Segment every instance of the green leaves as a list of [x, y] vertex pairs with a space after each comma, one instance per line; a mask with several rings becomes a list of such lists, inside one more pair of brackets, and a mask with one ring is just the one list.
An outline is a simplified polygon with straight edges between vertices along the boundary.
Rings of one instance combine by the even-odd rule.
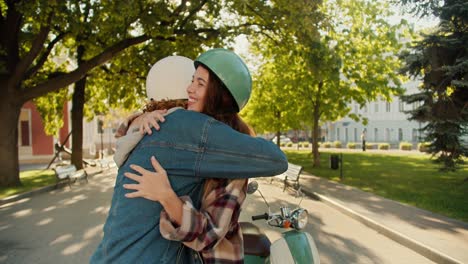
[[70, 96], [68, 94], [68, 90], [64, 89], [57, 92], [52, 92], [44, 96], [39, 97], [34, 100], [34, 102], [43, 120], [45, 132], [48, 135], [58, 136], [60, 128], [64, 125], [63, 116], [64, 110], [64, 106], [66, 102], [70, 100]]
[[[290, 5], [283, 1], [275, 1], [274, 5], [280, 16], [275, 23], [275, 30], [281, 33], [281, 39], [275, 39], [259, 36], [254, 44], [257, 54], [267, 62], [260, 68], [257, 82], [262, 86], [267, 86], [271, 89], [265, 89], [269, 96], [263, 96], [262, 100], [268, 99], [272, 100], [265, 104], [273, 105], [283, 113], [290, 113], [290, 108], [302, 110], [289, 122], [281, 122], [284, 129], [291, 128], [297, 123], [294, 119], [306, 120], [311, 118], [312, 109], [317, 106], [321, 109], [318, 113], [322, 121], [332, 120], [345, 116], [348, 112], [347, 103], [355, 101], [362, 105], [381, 96], [388, 98], [392, 95], [401, 93], [402, 76], [398, 75], [397, 71], [402, 65], [397, 55], [402, 47], [399, 43], [405, 29], [404, 24], [392, 26], [383, 19], [391, 14], [388, 10], [388, 4], [381, 8], [376, 4], [368, 1], [345, 1], [317, 3], [305, 6], [302, 2]], [[256, 99], [255, 93], [252, 102], [261, 105]], [[268, 119], [267, 124], [274, 124]], [[353, 115], [354, 120], [360, 118]], [[288, 105], [284, 104], [287, 97]]]
[[[423, 79], [423, 84], [420, 93], [405, 97], [405, 101], [422, 103], [420, 107], [410, 112], [412, 119], [428, 123], [425, 127], [426, 141], [432, 142], [429, 150], [436, 158], [435, 160], [441, 163], [444, 170], [456, 170], [458, 165], [463, 163], [463, 157], [468, 156], [468, 146], [465, 141], [468, 125], [468, 113], [467, 109], [468, 95], [467, 83], [468, 69], [468, 23], [467, 19], [468, 9], [468, 2], [460, 0], [442, 2], [438, 1], [427, 1], [412, 12], [426, 16], [430, 14], [438, 16], [441, 21], [437, 30], [426, 34], [421, 34], [422, 39], [414, 43], [412, 51], [401, 55], [407, 60], [402, 70], [410, 75]], [[416, 1], [404, 1], [405, 5], [414, 6]]]
[[[368, 120], [350, 112], [349, 103], [356, 102], [361, 106], [379, 97], [388, 98], [402, 92], [401, 85], [403, 77], [397, 73], [402, 63], [397, 56], [402, 47], [400, 41], [406, 31], [405, 23], [393, 26], [386, 22], [384, 18], [390, 15], [387, 4], [382, 6], [370, 1], [356, 1], [346, 0], [325, 2], [319, 1], [298, 1], [292, 2], [279, 0], [271, 2], [276, 15], [272, 20], [272, 29], [253, 39], [253, 52], [262, 63], [255, 77], [255, 84], [252, 98], [243, 115], [258, 132], [277, 132], [290, 129], [303, 129], [307, 126], [313, 126], [313, 138], [319, 138], [320, 124], [348, 116], [356, 121], [361, 120], [366, 124]], [[318, 166], [318, 145], [313, 143], [314, 164]]]

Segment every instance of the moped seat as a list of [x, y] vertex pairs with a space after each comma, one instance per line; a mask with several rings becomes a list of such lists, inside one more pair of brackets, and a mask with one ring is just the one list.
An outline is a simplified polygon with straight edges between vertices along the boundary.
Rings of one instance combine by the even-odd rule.
[[247, 222], [239, 222], [242, 232], [244, 243], [244, 255], [253, 255], [257, 256], [266, 257], [270, 255], [270, 249], [271, 243], [265, 233], [255, 225], [251, 223]]

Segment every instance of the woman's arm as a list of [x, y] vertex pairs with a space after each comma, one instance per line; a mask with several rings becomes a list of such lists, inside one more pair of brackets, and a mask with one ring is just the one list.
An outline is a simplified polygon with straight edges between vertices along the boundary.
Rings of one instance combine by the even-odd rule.
[[183, 197], [182, 222], [179, 224], [174, 224], [173, 216], [167, 211], [162, 211], [160, 219], [160, 230], [163, 237], [170, 240], [181, 241], [187, 246], [197, 251], [202, 251], [214, 248], [222, 244], [223, 249], [229, 249], [234, 253], [240, 245], [240, 241], [236, 236], [239, 232], [237, 223], [240, 212], [240, 208], [245, 199], [246, 195], [245, 191], [247, 179], [236, 179], [230, 180], [227, 186], [221, 185], [213, 189], [203, 200], [201, 210], [195, 209], [189, 197]]
[[179, 241], [197, 251], [201, 251], [215, 247], [222, 241], [227, 244], [231, 244], [228, 238], [238, 232], [236, 224], [239, 216], [241, 206], [246, 196], [247, 179], [220, 180], [216, 183], [228, 182], [228, 184], [221, 184], [217, 186], [207, 194], [202, 202], [202, 207], [200, 211], [195, 209], [189, 197], [177, 197], [170, 185], [166, 172], [153, 156], [151, 162], [156, 171], [152, 172], [135, 165], [131, 165], [131, 168], [140, 173], [141, 176], [131, 173], [125, 173], [125, 176], [137, 182], [137, 184], [124, 184], [124, 188], [136, 191], [125, 195], [128, 198], [142, 197], [154, 201], [160, 202], [164, 208], [160, 220], [160, 230], [162, 235], [167, 239]]
[[130, 131], [138, 130], [141, 134], [147, 133], [152, 134], [151, 127], [155, 127], [157, 131], [159, 128], [158, 122], [164, 122], [165, 120], [164, 116], [168, 110], [165, 109], [161, 110], [156, 110], [151, 112], [141, 113], [142, 112], [135, 113], [126, 118], [119, 126], [114, 136], [117, 138], [127, 135], [126, 134]]
[[144, 113], [134, 120], [134, 121], [131, 126], [139, 129], [140, 134], [148, 133], [150, 135], [152, 134], [152, 130], [151, 127], [153, 127], [157, 130], [161, 129], [158, 123], [159, 122], [163, 122], [165, 121], [164, 114], [168, 113], [166, 111], [168, 110], [165, 109], [161, 110], [157, 110], [150, 112], [148, 112]]

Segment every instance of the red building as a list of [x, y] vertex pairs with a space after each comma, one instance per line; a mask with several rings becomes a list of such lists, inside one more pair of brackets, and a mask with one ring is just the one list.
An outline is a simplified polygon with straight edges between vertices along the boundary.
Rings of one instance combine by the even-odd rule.
[[[33, 102], [30, 101], [23, 105], [21, 111], [18, 126], [18, 145], [19, 159], [20, 163], [24, 163], [47, 162], [51, 160], [55, 153], [54, 150], [54, 145], [57, 140], [52, 136], [45, 135], [42, 119]], [[63, 110], [64, 124], [59, 133], [59, 139], [62, 143], [70, 131], [69, 118], [69, 110], [68, 103], [66, 103]], [[70, 146], [70, 138], [66, 145]]]

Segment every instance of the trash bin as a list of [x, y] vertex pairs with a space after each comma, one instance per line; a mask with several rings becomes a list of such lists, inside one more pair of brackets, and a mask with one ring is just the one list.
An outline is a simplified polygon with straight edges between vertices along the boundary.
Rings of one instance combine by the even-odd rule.
[[330, 157], [330, 168], [336, 170], [339, 168], [339, 156], [336, 154], [332, 154]]

